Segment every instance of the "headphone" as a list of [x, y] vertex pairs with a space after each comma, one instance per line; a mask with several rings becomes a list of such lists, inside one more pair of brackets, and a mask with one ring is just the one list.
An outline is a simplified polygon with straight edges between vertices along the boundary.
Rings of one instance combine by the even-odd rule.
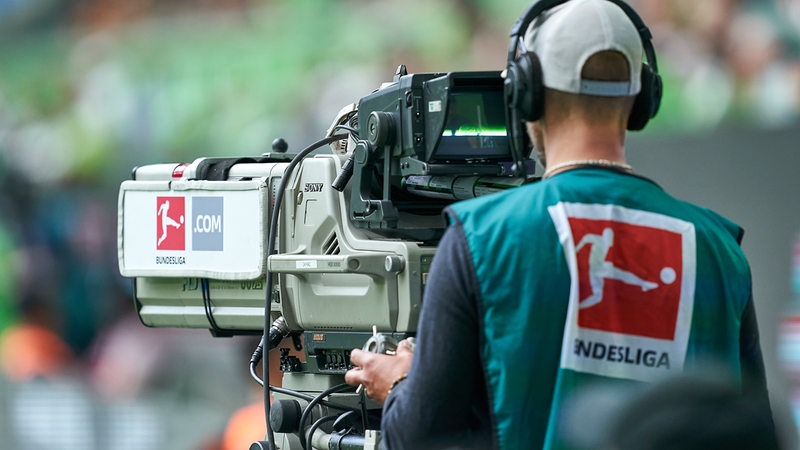
[[[540, 0], [530, 6], [528, 10], [518, 18], [511, 31], [504, 85], [504, 93], [512, 140], [520, 158], [527, 141], [527, 134], [522, 126], [522, 121], [535, 121], [541, 118], [544, 112], [544, 86], [541, 65], [539, 59], [535, 53], [527, 51], [518, 52], [519, 43], [524, 37], [530, 23], [545, 11], [560, 5], [569, 0]], [[650, 30], [636, 12], [627, 4], [620, 0], [608, 0], [620, 7], [636, 28], [641, 39], [647, 63], [642, 62], [641, 77], [641, 88], [635, 99], [627, 126], [628, 130], [637, 131], [643, 129], [651, 118], [658, 112], [662, 95], [662, 81], [657, 69], [657, 63]]]

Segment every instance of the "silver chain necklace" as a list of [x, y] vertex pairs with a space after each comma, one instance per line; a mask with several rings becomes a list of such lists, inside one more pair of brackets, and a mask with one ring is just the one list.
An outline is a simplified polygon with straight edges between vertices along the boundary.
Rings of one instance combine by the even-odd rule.
[[612, 161], [604, 159], [588, 159], [586, 160], [577, 160], [567, 161], [547, 168], [542, 176], [542, 180], [548, 178], [558, 171], [565, 168], [580, 166], [589, 166], [610, 168], [619, 170], [630, 173], [633, 173], [633, 167], [629, 164]]

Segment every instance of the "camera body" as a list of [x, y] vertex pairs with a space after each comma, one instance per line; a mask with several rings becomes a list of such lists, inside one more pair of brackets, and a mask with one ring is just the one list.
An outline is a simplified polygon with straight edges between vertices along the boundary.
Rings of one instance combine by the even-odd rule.
[[[374, 325], [381, 331], [415, 331], [424, 282], [436, 246], [411, 241], [380, 238], [369, 230], [357, 228], [347, 219], [346, 193], [329, 188], [342, 164], [338, 155], [319, 155], [305, 159], [287, 185], [280, 217], [276, 253], [267, 258], [266, 227], [273, 212], [275, 190], [289, 164], [284, 162], [242, 162], [231, 166], [225, 181], [198, 180], [195, 175], [208, 160], [200, 159], [183, 169], [182, 179], [170, 179], [170, 167], [135, 169], [134, 180], [123, 181], [120, 191], [120, 267], [123, 275], [134, 278], [137, 310], [145, 326], [207, 328], [219, 335], [246, 334], [263, 331], [266, 298], [271, 299], [271, 309], [284, 317], [291, 330], [371, 331]], [[157, 210], [167, 201], [172, 201], [170, 212], [179, 226], [167, 225]], [[266, 296], [264, 275], [267, 270], [277, 277], [275, 291]], [[157, 243], [161, 235], [184, 234], [182, 243], [170, 246], [167, 239]], [[212, 234], [220, 236], [218, 246], [197, 247]], [[214, 324], [209, 320], [204, 303], [209, 303]], [[205, 291], [201, 280], [207, 279]]]

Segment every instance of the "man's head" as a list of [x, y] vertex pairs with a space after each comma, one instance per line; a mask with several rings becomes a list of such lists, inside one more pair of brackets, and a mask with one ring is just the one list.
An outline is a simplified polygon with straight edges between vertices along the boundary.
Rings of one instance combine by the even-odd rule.
[[634, 23], [618, 5], [608, 0], [571, 0], [545, 11], [532, 21], [525, 35], [524, 45], [537, 58], [541, 67], [541, 82], [544, 86], [543, 117], [528, 127], [536, 149], [543, 152], [543, 129], [552, 128], [561, 124], [586, 124], [590, 126], [618, 130], [619, 137], [623, 138], [636, 95], [641, 91], [643, 43]]

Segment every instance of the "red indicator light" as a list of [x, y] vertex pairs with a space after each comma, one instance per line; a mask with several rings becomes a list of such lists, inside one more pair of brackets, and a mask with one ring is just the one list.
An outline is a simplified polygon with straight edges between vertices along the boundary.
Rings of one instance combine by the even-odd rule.
[[183, 175], [185, 170], [189, 165], [190, 164], [184, 163], [177, 165], [173, 170], [172, 174], [172, 178], [182, 178]]

